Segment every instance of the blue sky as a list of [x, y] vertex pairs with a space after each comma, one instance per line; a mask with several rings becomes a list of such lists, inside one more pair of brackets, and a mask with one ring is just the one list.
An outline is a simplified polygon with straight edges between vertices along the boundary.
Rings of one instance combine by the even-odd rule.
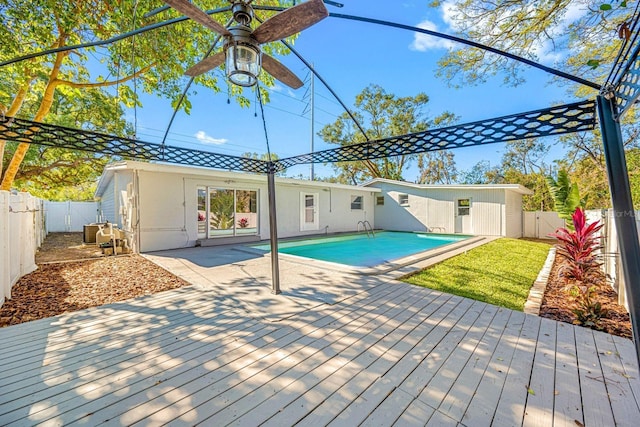
[[[348, 107], [352, 108], [355, 96], [370, 84], [381, 85], [387, 92], [400, 96], [412, 96], [422, 91], [431, 97], [426, 112], [431, 118], [447, 110], [460, 117], [458, 124], [548, 107], [556, 103], [567, 103], [575, 100], [565, 86], [559, 87], [551, 83], [551, 76], [539, 70], [529, 69], [525, 75], [527, 82], [517, 88], [502, 86], [503, 76], [497, 76], [485, 84], [457, 89], [449, 88], [444, 81], [435, 77], [437, 61], [449, 49], [457, 46], [443, 40], [405, 30], [329, 17], [303, 32], [293, 46], [308, 61], [313, 63], [315, 68]], [[265, 135], [259, 108], [241, 108], [233, 103], [227, 104], [227, 96], [201, 87], [192, 99], [193, 107], [190, 115], [180, 112], [171, 127], [167, 143], [239, 156], [246, 151], [266, 153]], [[284, 157], [310, 152], [311, 123], [308, 111], [309, 85], [294, 91], [280, 84], [271, 90], [271, 103], [265, 106], [267, 132], [272, 152]], [[327, 5], [330, 12], [361, 16], [428, 28], [453, 35], [445, 1], [439, 9], [429, 8], [426, 1], [343, 0], [343, 9]], [[168, 102], [144, 96], [142, 108], [137, 109], [137, 135], [139, 139], [154, 142], [161, 142], [173, 110]], [[315, 82], [315, 131], [333, 122], [344, 110], [319, 80]], [[453, 150], [459, 170], [468, 169], [482, 159], [498, 165], [502, 154], [502, 143], [485, 146]], [[304, 81], [309, 74], [303, 63], [293, 55], [278, 58]], [[549, 51], [546, 46], [539, 46], [540, 61], [552, 67], [558, 53]], [[288, 176], [309, 175], [309, 165], [288, 169]], [[327, 176], [333, 174], [330, 166], [316, 165], [316, 176]], [[315, 150], [335, 148], [315, 136]], [[418, 177], [415, 165], [405, 173], [405, 180], [413, 181]], [[562, 152], [556, 146], [546, 161], [550, 162]], [[568, 14], [580, 15], [579, 9]], [[555, 140], [547, 138], [545, 142], [551, 144]]]

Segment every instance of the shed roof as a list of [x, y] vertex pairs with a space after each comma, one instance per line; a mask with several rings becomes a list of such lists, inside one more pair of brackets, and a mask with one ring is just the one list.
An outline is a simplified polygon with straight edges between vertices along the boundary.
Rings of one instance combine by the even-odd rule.
[[515, 192], [524, 195], [529, 195], [533, 194], [533, 191], [519, 184], [420, 184], [403, 181], [393, 180], [380, 178], [376, 178], [361, 185], [367, 187], [380, 183], [384, 183], [413, 188], [426, 189], [439, 189], [462, 190], [477, 190], [500, 189]]

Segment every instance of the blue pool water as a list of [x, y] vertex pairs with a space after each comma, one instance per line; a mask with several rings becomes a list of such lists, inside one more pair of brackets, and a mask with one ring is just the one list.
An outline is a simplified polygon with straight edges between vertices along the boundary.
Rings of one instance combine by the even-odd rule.
[[[353, 234], [331, 237], [315, 238], [297, 241], [283, 242], [279, 243], [279, 252], [326, 261], [360, 267], [371, 267], [469, 238], [467, 235], [453, 235], [382, 231], [375, 233], [375, 238], [369, 238], [366, 233]], [[260, 250], [270, 251], [270, 244], [252, 246]]]

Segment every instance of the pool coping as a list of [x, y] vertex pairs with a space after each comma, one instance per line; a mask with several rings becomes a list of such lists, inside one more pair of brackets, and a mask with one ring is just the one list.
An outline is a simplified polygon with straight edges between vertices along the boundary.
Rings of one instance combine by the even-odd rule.
[[[290, 261], [311, 265], [320, 266], [327, 269], [353, 273], [368, 276], [381, 275], [394, 272], [431, 259], [444, 256], [440, 261], [456, 255], [460, 253], [459, 249], [464, 249], [470, 246], [474, 247], [491, 241], [493, 236], [473, 236], [469, 238], [459, 241], [446, 244], [439, 247], [408, 256], [400, 258], [392, 262], [388, 262], [372, 267], [360, 267], [326, 261], [279, 252], [277, 256], [285, 258]], [[243, 252], [269, 257], [271, 256], [271, 252], [254, 248], [249, 245], [241, 245], [233, 249]], [[451, 253], [450, 257], [443, 255]], [[409, 274], [405, 271], [402, 276]], [[423, 267], [411, 269], [413, 271]]]

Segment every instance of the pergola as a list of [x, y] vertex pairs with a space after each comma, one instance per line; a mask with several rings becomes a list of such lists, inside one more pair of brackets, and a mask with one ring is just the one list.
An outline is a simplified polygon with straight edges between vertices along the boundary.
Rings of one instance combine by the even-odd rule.
[[[35, 144], [111, 155], [125, 158], [200, 166], [212, 168], [266, 174], [268, 183], [272, 260], [273, 293], [279, 293], [279, 276], [276, 211], [275, 204], [275, 174], [288, 167], [301, 164], [326, 163], [365, 160], [488, 144], [593, 130], [598, 119], [601, 129], [608, 176], [629, 306], [636, 354], [640, 360], [640, 244], [632, 200], [621, 131], [620, 119], [635, 103], [640, 96], [639, 22], [640, 15], [635, 15], [630, 26], [631, 37], [624, 41], [616, 62], [606, 82], [600, 85], [490, 47], [456, 37], [415, 27], [350, 15], [330, 13], [330, 17], [371, 23], [399, 28], [445, 38], [486, 50], [522, 62], [550, 73], [601, 90], [595, 100], [588, 100], [469, 123], [391, 137], [333, 149], [309, 153], [273, 161], [266, 161], [148, 142], [88, 131], [35, 122], [16, 117], [0, 117], [0, 139], [13, 142]], [[68, 46], [67, 50], [107, 43], [187, 19], [183, 17], [155, 24], [112, 39], [81, 46]], [[1, 66], [60, 50], [53, 49], [2, 62]], [[253, 6], [256, 10], [283, 10], [283, 8]], [[283, 41], [305, 65], [310, 66], [290, 45]], [[211, 14], [225, 11], [229, 8], [207, 11]], [[312, 72], [326, 84], [313, 68], [309, 67]]]

